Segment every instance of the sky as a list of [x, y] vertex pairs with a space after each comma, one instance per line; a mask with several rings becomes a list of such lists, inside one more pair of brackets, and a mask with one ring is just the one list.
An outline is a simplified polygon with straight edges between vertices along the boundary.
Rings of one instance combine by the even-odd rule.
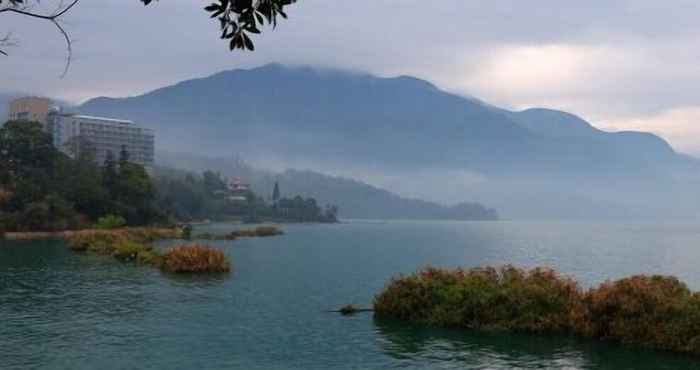
[[[202, 8], [208, 1], [163, 0], [144, 8], [138, 0], [83, 0], [64, 20], [73, 40], [74, 57], [67, 77], [61, 78], [66, 51], [60, 35], [50, 24], [0, 13], [0, 35], [10, 32], [18, 45], [7, 50], [11, 56], [0, 58], [0, 91], [17, 91], [54, 97], [77, 103], [96, 96], [133, 96], [186, 79], [206, 76], [222, 70], [253, 67], [272, 62], [366, 71], [381, 76], [411, 75], [431, 81], [443, 89], [510, 109], [545, 107], [573, 112], [605, 130], [638, 130], [654, 132], [668, 140], [677, 150], [700, 157], [700, 3], [696, 0], [591, 0], [583, 2], [498, 0], [488, 2], [472, 0], [303, 0], [288, 9], [290, 19], [256, 38], [256, 52], [230, 52], [218, 36], [217, 24], [208, 19]], [[54, 8], [58, 1], [43, 0], [40, 10]]]

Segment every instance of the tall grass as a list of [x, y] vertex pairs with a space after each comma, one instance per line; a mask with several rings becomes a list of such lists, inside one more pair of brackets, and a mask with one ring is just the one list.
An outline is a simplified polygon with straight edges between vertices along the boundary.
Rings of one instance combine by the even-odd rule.
[[700, 355], [700, 293], [690, 291], [687, 286], [674, 277], [660, 276], [634, 276], [611, 282], [607, 282], [587, 292], [583, 297], [583, 305], [573, 324], [575, 332], [583, 336], [618, 341], [623, 343], [652, 348]]
[[198, 234], [193, 238], [203, 240], [235, 240], [239, 238], [269, 237], [285, 234], [282, 230], [274, 226], [259, 226], [253, 229], [246, 229], [236, 230], [229, 233], [228, 234], [218, 235], [210, 233], [204, 233]]
[[576, 282], [549, 269], [523, 270], [508, 266], [500, 268], [485, 268], [466, 270], [446, 270], [427, 268], [410, 275], [392, 279], [375, 298], [374, 307], [376, 317], [388, 317], [432, 325], [449, 327], [536, 333], [566, 333], [657, 349], [696, 354], [700, 354], [700, 293], [693, 293], [682, 283], [673, 277], [655, 276], [636, 276], [606, 283], [584, 291]]
[[135, 261], [141, 264], [150, 265], [171, 273], [195, 273], [226, 272], [230, 271], [230, 263], [221, 251], [200, 245], [186, 246], [177, 247], [163, 254], [159, 252], [150, 245], [154, 240], [169, 239], [179, 236], [179, 232], [168, 229], [138, 228], [130, 229], [79, 231], [67, 237], [67, 244], [75, 251], [92, 252], [104, 255], [109, 255], [123, 262]]
[[554, 271], [547, 269], [522, 270], [510, 267], [450, 271], [431, 268], [427, 268], [413, 275], [392, 280], [375, 300], [374, 304], [375, 314], [380, 317], [387, 316], [405, 320], [441, 326], [453, 326], [478, 329], [532, 332], [559, 332], [568, 330], [571, 315], [580, 299], [581, 291], [577, 283], [568, 278], [557, 275]]
[[161, 268], [165, 271], [173, 273], [221, 273], [231, 271], [230, 263], [222, 251], [201, 245], [190, 245], [188, 246], [179, 246], [169, 251], [163, 255], [163, 262]]

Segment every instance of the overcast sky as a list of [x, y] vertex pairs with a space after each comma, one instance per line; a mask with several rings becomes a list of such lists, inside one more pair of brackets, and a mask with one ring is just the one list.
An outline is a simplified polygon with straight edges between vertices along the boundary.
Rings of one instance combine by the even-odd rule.
[[12, 55], [0, 59], [0, 91], [19, 91], [45, 95], [77, 102], [96, 96], [120, 96], [135, 95], [185, 79], [204, 76], [226, 69], [251, 67], [271, 62], [314, 65], [367, 71], [382, 76], [408, 74], [427, 79], [446, 90], [475, 97], [496, 105], [516, 109], [538, 106], [568, 110], [605, 129], [638, 129], [660, 134], [681, 151], [700, 156], [700, 0], [591, 0], [587, 1], [515, 0], [476, 1], [468, 0], [303, 0], [289, 9], [290, 19], [257, 39], [256, 53], [229, 52], [219, 39], [217, 27], [201, 9], [208, 1], [163, 0], [145, 9], [138, 0], [85, 0], [64, 19], [74, 41], [74, 62], [66, 78], [60, 79], [65, 51], [60, 35], [48, 24], [0, 13], [0, 33], [11, 31], [20, 45], [8, 50]]

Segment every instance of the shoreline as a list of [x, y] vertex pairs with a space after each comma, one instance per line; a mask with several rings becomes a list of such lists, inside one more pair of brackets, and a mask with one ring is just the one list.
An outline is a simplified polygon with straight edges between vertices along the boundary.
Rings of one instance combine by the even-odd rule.
[[[112, 230], [107, 230], [87, 228], [89, 229], [71, 230], [48, 232], [35, 231], [27, 232], [7, 232], [0, 234], [0, 241], [4, 240], [11, 241], [21, 241], [44, 240], [55, 240], [66, 239], [76, 235], [77, 234], [87, 232], [93, 232], [114, 231]], [[159, 231], [168, 230], [173, 230], [178, 228], [154, 227], [135, 227], [131, 228], [120, 228], [123, 230], [142, 230], [146, 229]], [[118, 228], [113, 230], [119, 230]]]

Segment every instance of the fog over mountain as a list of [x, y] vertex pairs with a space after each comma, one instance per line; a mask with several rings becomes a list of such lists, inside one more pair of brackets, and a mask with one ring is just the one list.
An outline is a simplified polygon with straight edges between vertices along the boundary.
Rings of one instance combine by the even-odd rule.
[[91, 99], [78, 109], [85, 113], [131, 119], [157, 130], [157, 145], [160, 150], [218, 156], [237, 154], [250, 161], [272, 168], [304, 168], [359, 179], [404, 195], [449, 204], [476, 200], [496, 209], [506, 218], [646, 218], [667, 217], [682, 218], [696, 216], [698, 161], [678, 153], [662, 139], [651, 134], [636, 132], [606, 132], [596, 129], [584, 120], [569, 113], [543, 109], [513, 112], [442, 91], [431, 83], [410, 77], [380, 78], [365, 74], [332, 70], [269, 65], [253, 69], [225, 71], [205, 78], [188, 80], [135, 97]]
[[232, 157], [224, 158], [214, 158], [183, 153], [158, 152], [157, 156], [159, 165], [168, 168], [177, 168], [199, 173], [203, 169], [208, 169], [219, 173], [226, 178], [238, 177], [250, 183], [254, 193], [270, 201], [275, 183], [279, 185], [282, 197], [313, 197], [322, 205], [337, 205], [340, 209], [340, 217], [346, 219], [350, 218], [365, 219], [403, 219], [494, 220], [498, 219], [498, 212], [479, 204], [468, 202], [447, 206], [412, 198], [401, 197], [391, 192], [356, 180], [322, 174], [314, 171], [289, 169], [279, 172], [255, 168], [239, 158]]

